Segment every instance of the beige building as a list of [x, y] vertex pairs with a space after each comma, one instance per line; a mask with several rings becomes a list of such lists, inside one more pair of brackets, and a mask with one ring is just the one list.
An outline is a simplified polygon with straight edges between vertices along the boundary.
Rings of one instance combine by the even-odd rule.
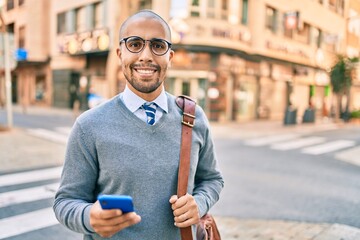
[[[50, 6], [50, 1], [44, 0], [31, 1], [19, 0], [7, 0], [2, 8], [2, 12], [7, 30], [13, 36], [14, 48], [11, 49], [11, 53], [19, 55], [16, 68], [12, 72], [12, 89], [13, 101], [23, 106], [26, 112], [26, 106], [30, 104], [51, 105], [52, 89], [50, 62], [50, 39], [48, 34], [50, 29], [49, 19], [50, 15], [48, 10]], [[4, 86], [2, 83], [0, 86]]]
[[[283, 119], [286, 106], [296, 107], [299, 121], [310, 104], [316, 109], [317, 116], [328, 115], [332, 103], [327, 70], [333, 65], [335, 55], [348, 51], [348, 45], [354, 41], [348, 37], [346, 29], [349, 5], [356, 9], [350, 2], [355, 0], [226, 0], [82, 0], [75, 1], [69, 0], [56, 1], [36, 0], [37, 5], [28, 7], [30, 0], [7, 0], [14, 5], [13, 10], [3, 11], [8, 26], [13, 26], [16, 38], [20, 37], [21, 27], [25, 27], [25, 47], [28, 51], [28, 59], [18, 66], [14, 72], [16, 85], [19, 99], [27, 98], [31, 104], [41, 102], [59, 107], [73, 107], [76, 101], [81, 102], [81, 108], [86, 109], [86, 95], [91, 90], [106, 98], [112, 97], [124, 88], [125, 81], [116, 54], [118, 43], [118, 30], [122, 21], [131, 14], [141, 9], [152, 9], [170, 22], [173, 32], [173, 47], [176, 53], [166, 83], [167, 90], [176, 95], [187, 94], [197, 99], [199, 104], [204, 108], [211, 120], [218, 121], [245, 121], [255, 119]], [[20, 94], [20, 85], [24, 84], [29, 81], [29, 97]], [[44, 79], [44, 87], [37, 87], [38, 79]], [[38, 99], [37, 89], [42, 89], [42, 100]], [[360, 47], [354, 44], [352, 52]], [[30, 76], [27, 81], [20, 75]]]
[[[346, 52], [349, 57], [360, 57], [360, 0], [350, 0], [347, 15], [347, 26]], [[353, 83], [350, 94], [350, 110], [360, 110], [360, 67], [359, 63], [356, 69], [355, 68]]]

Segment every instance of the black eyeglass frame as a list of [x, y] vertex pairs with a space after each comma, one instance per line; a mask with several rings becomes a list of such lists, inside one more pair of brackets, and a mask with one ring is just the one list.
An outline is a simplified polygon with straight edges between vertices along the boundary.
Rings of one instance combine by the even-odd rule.
[[[164, 39], [159, 38], [155, 38], [149, 39], [151, 40], [146, 40], [140, 37], [136, 36], [128, 36], [130, 37], [122, 38], [119, 42], [119, 44], [120, 46], [123, 41], [125, 44], [125, 46], [129, 52], [134, 53], [139, 53], [145, 49], [147, 41], [150, 42], [150, 48], [152, 53], [158, 56], [162, 56], [164, 55], [171, 49], [172, 43], [171, 43]], [[128, 47], [126, 43], [129, 38], [136, 38], [140, 40], [144, 43], [143, 47], [138, 51], [131, 51]], [[157, 54], [153, 49], [151, 44], [155, 41], [161, 41], [166, 43], [168, 47], [166, 51], [162, 54]]]

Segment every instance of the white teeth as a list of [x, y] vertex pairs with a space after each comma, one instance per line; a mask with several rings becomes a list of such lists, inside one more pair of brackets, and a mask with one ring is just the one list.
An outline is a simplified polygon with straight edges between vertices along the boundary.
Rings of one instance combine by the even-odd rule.
[[139, 72], [141, 74], [151, 74], [155, 71], [151, 70], [142, 70], [138, 69], [137, 72]]

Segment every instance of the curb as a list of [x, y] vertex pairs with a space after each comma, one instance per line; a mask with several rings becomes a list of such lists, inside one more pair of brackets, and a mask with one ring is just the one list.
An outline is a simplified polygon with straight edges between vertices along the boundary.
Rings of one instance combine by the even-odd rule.
[[257, 220], [239, 219], [228, 217], [215, 216], [216, 221], [220, 232], [223, 239], [230, 240], [360, 240], [360, 229], [357, 228], [339, 224], [317, 223], [312, 223], [277, 220]]

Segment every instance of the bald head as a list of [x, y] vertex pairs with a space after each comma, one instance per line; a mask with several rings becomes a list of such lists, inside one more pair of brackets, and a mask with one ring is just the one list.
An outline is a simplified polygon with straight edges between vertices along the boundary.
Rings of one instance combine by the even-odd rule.
[[149, 10], [142, 10], [134, 14], [127, 18], [121, 26], [120, 28], [119, 35], [119, 39], [121, 39], [125, 37], [124, 34], [128, 26], [132, 21], [140, 19], [149, 19], [158, 21], [164, 28], [166, 35], [167, 40], [170, 41], [171, 41], [171, 31], [169, 26], [165, 20], [160, 16], [154, 12]]

